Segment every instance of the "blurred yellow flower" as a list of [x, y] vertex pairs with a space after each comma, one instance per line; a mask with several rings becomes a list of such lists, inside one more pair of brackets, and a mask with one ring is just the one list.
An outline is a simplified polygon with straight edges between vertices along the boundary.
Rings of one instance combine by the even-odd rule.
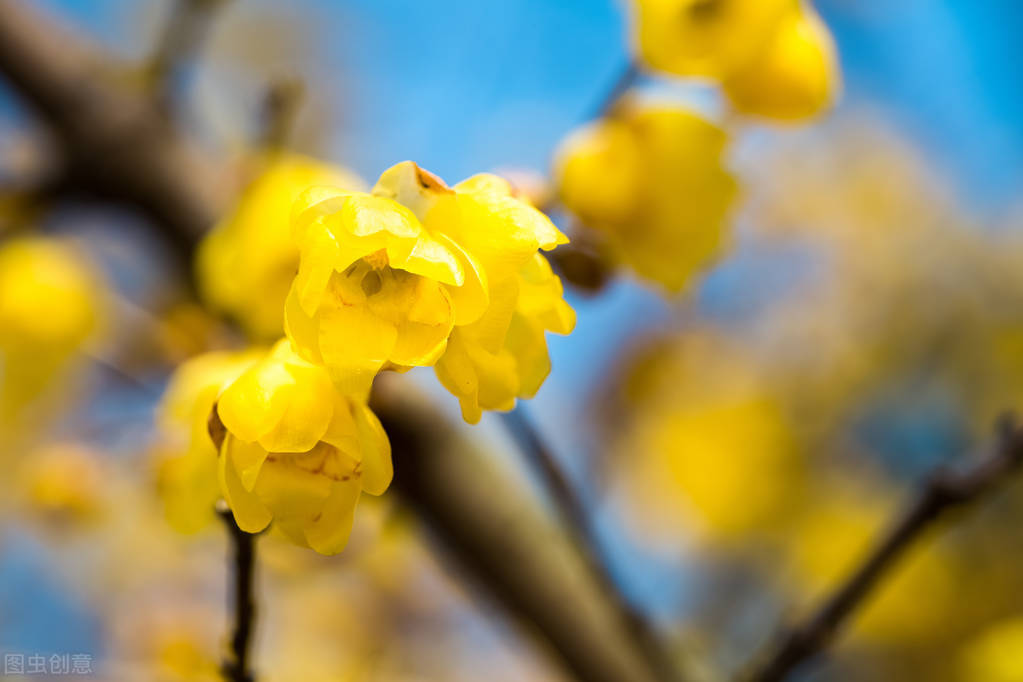
[[618, 464], [645, 525], [657, 530], [666, 523], [674, 535], [681, 516], [706, 538], [726, 541], [771, 527], [788, 510], [793, 489], [801, 482], [801, 464], [793, 431], [782, 404], [770, 390], [752, 362], [722, 336], [708, 331], [695, 332], [644, 351], [633, 365], [626, 388], [628, 421], [616, 446]]
[[644, 62], [654, 69], [680, 76], [702, 76], [720, 80], [730, 76], [750, 65], [769, 41], [786, 14], [798, 6], [799, 0], [636, 0], [635, 28], [638, 51]]
[[263, 530], [271, 522], [292, 541], [327, 555], [343, 550], [351, 531], [355, 507], [362, 491], [378, 496], [387, 489], [393, 475], [388, 439], [375, 415], [362, 400], [339, 393], [324, 368], [305, 361], [293, 351], [287, 339], [282, 339], [262, 361], [250, 368], [225, 389], [217, 403], [215, 412], [226, 432], [220, 448], [219, 479], [222, 492], [241, 530], [253, 533]]
[[835, 100], [841, 81], [833, 39], [826, 26], [811, 6], [788, 13], [769, 42], [750, 66], [727, 77], [723, 82], [723, 90], [738, 112], [775, 119], [797, 121], [812, 117], [828, 108]]
[[215, 402], [223, 388], [263, 357], [260, 351], [231, 352], [222, 351], [207, 353], [190, 359], [180, 365], [171, 378], [157, 411], [158, 443], [156, 448], [158, 485], [168, 520], [175, 529], [185, 533], [197, 532], [214, 520], [214, 505], [220, 496], [217, 469], [217, 452], [208, 433], [208, 418]]
[[967, 643], [959, 657], [959, 679], [963, 682], [1023, 682], [1023, 617], [1015, 617], [994, 624]]
[[329, 185], [357, 191], [364, 187], [362, 180], [345, 169], [302, 156], [273, 154], [261, 161], [262, 171], [242, 194], [232, 212], [213, 228], [200, 245], [197, 256], [196, 269], [200, 291], [204, 299], [214, 307], [234, 317], [252, 338], [271, 341], [281, 335], [283, 328], [283, 309], [288, 290], [298, 268], [299, 249], [293, 242], [289, 225], [292, 205], [302, 192], [310, 186]]
[[48, 521], [59, 522], [90, 522], [99, 519], [104, 508], [105, 472], [101, 456], [85, 447], [72, 443], [57, 443], [31, 453], [27, 456], [19, 473], [19, 488], [24, 495], [31, 511]]
[[99, 328], [104, 314], [104, 289], [101, 277], [84, 256], [72, 244], [49, 238], [14, 239], [0, 247], [0, 424], [10, 423], [17, 419], [26, 405], [37, 399], [67, 366], [77, 351]]
[[706, 266], [720, 253], [726, 240], [725, 223], [738, 192], [734, 178], [722, 167], [727, 135], [719, 127], [682, 108], [644, 106], [626, 102], [610, 117], [590, 125], [572, 135], [560, 148], [555, 171], [562, 202], [587, 226], [606, 235], [610, 256], [632, 267], [642, 277], [659, 283], [672, 292], [682, 291], [699, 269]]
[[[538, 248], [549, 249], [567, 241], [544, 214], [513, 196], [509, 185], [495, 176], [478, 175], [452, 187], [410, 162], [403, 162], [384, 172], [370, 195], [325, 189], [309, 190], [296, 207], [292, 226], [302, 250], [301, 265], [286, 306], [286, 330], [300, 354], [310, 361], [324, 364], [343, 393], [365, 394], [378, 370], [434, 365], [443, 355], [456, 328], [467, 330], [460, 334], [463, 346], [479, 340], [492, 355], [501, 352], [517, 305], [522, 276], [535, 280], [536, 287], [561, 287], [536, 261]], [[535, 355], [535, 335], [524, 329], [510, 344]], [[460, 383], [455, 395], [473, 394], [476, 388]], [[511, 398], [528, 389], [514, 386]]]

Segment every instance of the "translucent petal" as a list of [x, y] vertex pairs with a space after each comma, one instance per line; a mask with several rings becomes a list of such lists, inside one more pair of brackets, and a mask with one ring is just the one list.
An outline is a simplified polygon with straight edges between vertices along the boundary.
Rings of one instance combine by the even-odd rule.
[[257, 441], [276, 426], [285, 412], [294, 387], [294, 379], [281, 363], [266, 358], [245, 372], [224, 391], [218, 402], [218, 414], [229, 432], [246, 441]]
[[381, 495], [388, 487], [393, 477], [393, 469], [389, 439], [377, 417], [364, 403], [354, 403], [351, 408], [358, 428], [362, 475], [361, 480], [362, 490], [373, 495]]
[[[227, 448], [229, 442], [225, 441], [225, 448], [219, 458], [218, 475], [222, 493], [233, 513], [236, 522], [243, 531], [251, 533], [256, 533], [265, 529], [272, 519], [272, 514], [254, 493], [245, 489], [233, 464], [228, 461]], [[234, 437], [228, 435], [228, 441]]]
[[342, 393], [362, 396], [367, 394], [377, 373], [391, 355], [398, 338], [398, 331], [394, 324], [379, 317], [364, 306], [328, 306], [319, 313], [319, 350], [335, 384]]
[[329, 555], [337, 554], [345, 548], [352, 530], [355, 510], [361, 491], [357, 478], [333, 483], [332, 489], [316, 519], [305, 526], [304, 535], [309, 546], [320, 554]]

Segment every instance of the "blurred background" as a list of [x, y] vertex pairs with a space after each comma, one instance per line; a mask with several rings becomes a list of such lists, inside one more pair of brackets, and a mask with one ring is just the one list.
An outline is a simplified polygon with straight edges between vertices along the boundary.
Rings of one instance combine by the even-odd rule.
[[[535, 399], [523, 404], [585, 497], [616, 579], [673, 639], [713, 666], [735, 670], [788, 615], [838, 581], [925, 475], [989, 438], [997, 415], [1019, 407], [1023, 372], [1023, 98], [1018, 73], [1023, 8], [1016, 2], [817, 0], [814, 4], [835, 37], [845, 86], [836, 109], [808, 126], [732, 120], [711, 88], [645, 75], [638, 89], [690, 104], [729, 130], [726, 163], [742, 185], [730, 249], [674, 298], [622, 271], [597, 296], [567, 289], [580, 320], [572, 336], [548, 338], [554, 372]], [[0, 435], [7, 444], [0, 456], [0, 653], [89, 654], [95, 674], [106, 679], [216, 679], [225, 614], [224, 537], [218, 526], [184, 537], [167, 527], [154, 482], [154, 414], [171, 366], [223, 333], [198, 310], [170, 303], [177, 291], [161, 239], [126, 212], [74, 200], [32, 210], [41, 231], [69, 235], [87, 252], [105, 295], [83, 357], [55, 368], [65, 383]], [[225, 156], [242, 154], [258, 136], [267, 85], [285, 77], [302, 81], [304, 91], [288, 143], [296, 150], [343, 165], [371, 183], [386, 167], [409, 158], [451, 182], [481, 171], [547, 175], [562, 139], [590, 118], [631, 58], [628, 5], [602, 0], [451, 2], [232, 0], [217, 12], [196, 59], [177, 75], [177, 113], [208, 147]], [[351, 547], [331, 559], [273, 541], [263, 542], [257, 670], [279, 680], [562, 680], [564, 674], [486, 599], [482, 599], [432, 551], [431, 539], [386, 496], [360, 516]], [[951, 530], [913, 550], [820, 664], [801, 680], [1018, 680], [989, 673], [1023, 657], [1023, 538], [1018, 531], [1023, 489], [1017, 482]], [[36, 0], [38, 5], [131, 63], [143, 63], [158, 40], [172, 3], [146, 0]], [[41, 172], [51, 139], [0, 79], [0, 179], [12, 186]], [[471, 432], [527, 479], [495, 414]], [[437, 391], [437, 403], [457, 419], [455, 400]], [[142, 328], [155, 347], [124, 342]]]

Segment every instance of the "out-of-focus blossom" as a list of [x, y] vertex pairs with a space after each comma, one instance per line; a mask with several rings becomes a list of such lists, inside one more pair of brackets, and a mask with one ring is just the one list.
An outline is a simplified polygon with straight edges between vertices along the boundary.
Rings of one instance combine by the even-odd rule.
[[788, 13], [768, 43], [748, 68], [738, 71], [723, 80], [723, 90], [738, 112], [774, 119], [796, 121], [810, 118], [827, 109], [835, 99], [841, 86], [841, 78], [832, 37], [826, 26], [812, 7], [808, 6]]
[[98, 272], [72, 244], [49, 238], [26, 238], [11, 241], [0, 247], [0, 425], [11, 425], [18, 420], [26, 406], [39, 398], [67, 367], [83, 344], [98, 331], [104, 317], [105, 303], [104, 285]]
[[305, 194], [294, 216], [295, 235], [303, 250], [301, 266], [286, 307], [287, 333], [305, 359], [326, 365], [335, 383], [346, 392], [365, 393], [379, 369], [435, 365], [442, 382], [461, 400], [467, 420], [478, 421], [480, 408], [510, 409], [516, 398], [534, 394], [550, 368], [543, 331], [569, 332], [575, 320], [561, 296], [561, 284], [537, 249], [549, 250], [567, 240], [541, 212], [513, 195], [509, 184], [493, 175], [477, 175], [451, 188], [410, 161], [386, 170], [370, 195], [315, 189]]
[[363, 400], [344, 395], [333, 386], [327, 371], [296, 356], [287, 340], [283, 338], [265, 358], [243, 373], [223, 391], [216, 405], [216, 413], [225, 432], [220, 449], [219, 479], [222, 492], [241, 530], [253, 533], [263, 530], [271, 522], [296, 544], [308, 546], [323, 554], [334, 554], [344, 549], [351, 531], [355, 507], [362, 492], [380, 496], [388, 487], [392, 474], [389, 442], [379, 422]]
[[840, 77], [833, 40], [828, 29], [810, 4], [799, 0], [637, 0], [636, 24], [638, 49], [642, 60], [654, 69], [680, 76], [708, 77], [719, 83], [737, 111], [773, 119], [800, 120], [814, 116], [829, 107], [840, 87]]
[[965, 645], [959, 657], [959, 681], [964, 682], [1023, 682], [1023, 617], [1015, 617], [995, 623], [975, 637]]
[[178, 367], [169, 383], [157, 412], [158, 440], [155, 449], [157, 460], [157, 479], [167, 518], [177, 530], [187, 533], [198, 532], [214, 519], [214, 505], [220, 496], [217, 469], [217, 452], [210, 438], [207, 425], [211, 410], [222, 389], [262, 357], [260, 351], [228, 352], [210, 352], [191, 358]]
[[721, 253], [727, 241], [726, 222], [738, 192], [735, 179], [722, 167], [727, 138], [723, 130], [686, 109], [661, 106], [649, 106], [626, 102], [610, 117], [588, 126], [572, 135], [561, 147], [555, 169], [562, 202], [586, 225], [606, 237], [611, 257], [630, 266], [643, 278], [657, 282], [673, 293], [684, 289], [700, 269], [706, 267]]
[[799, 462], [792, 430], [781, 403], [772, 395], [752, 364], [734, 349], [729, 353], [725, 339], [711, 333], [695, 333], [675, 343], [653, 347], [636, 361], [627, 383], [626, 424], [615, 445], [616, 466], [629, 484], [630, 502], [647, 513], [641, 519], [649, 525], [677, 527], [679, 519], [687, 519], [702, 535], [727, 540], [772, 526], [789, 509], [791, 492], [799, 480]]
[[106, 467], [100, 454], [75, 443], [56, 443], [28, 453], [18, 464], [18, 494], [22, 496], [30, 514], [41, 518], [46, 522], [61, 525], [90, 523], [101, 519], [105, 510], [107, 497], [106, 480]]
[[750, 66], [778, 30], [787, 14], [798, 7], [799, 0], [636, 0], [636, 39], [640, 57], [652, 68], [680, 76], [701, 76], [722, 80]]
[[311, 186], [329, 185], [355, 191], [364, 188], [364, 182], [348, 170], [299, 155], [272, 154], [261, 160], [262, 170], [241, 195], [232, 211], [208, 234], [199, 247], [196, 266], [201, 294], [210, 305], [236, 318], [253, 338], [265, 341], [275, 339], [282, 333], [284, 301], [298, 268], [299, 251], [292, 239], [289, 223], [292, 205], [302, 192]]

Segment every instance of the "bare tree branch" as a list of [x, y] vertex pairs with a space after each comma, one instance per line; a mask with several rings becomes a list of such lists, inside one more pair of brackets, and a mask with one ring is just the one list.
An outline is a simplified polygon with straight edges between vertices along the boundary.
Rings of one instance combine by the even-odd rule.
[[578, 550], [609, 600], [638, 650], [643, 652], [652, 667], [658, 671], [661, 678], [667, 680], [678, 679], [678, 666], [672, 659], [654, 627], [640, 610], [631, 603], [612, 574], [605, 554], [585, 504], [555, 455], [519, 405], [516, 409], [503, 415], [505, 423], [518, 442], [523, 452], [541, 476], [562, 520], [576, 543]]
[[228, 682], [254, 682], [255, 677], [250, 669], [249, 656], [257, 612], [254, 590], [255, 558], [255, 545], [258, 535], [245, 532], [239, 528], [230, 509], [222, 502], [218, 505], [217, 512], [227, 528], [232, 548], [232, 564], [233, 594], [231, 600], [233, 618], [232, 633], [230, 641], [230, 657], [222, 663], [221, 671]]
[[184, 66], [195, 58], [205, 39], [215, 12], [230, 0], [174, 0], [168, 17], [149, 61], [147, 72], [150, 88], [159, 107], [165, 111], [169, 109]]
[[966, 468], [938, 470], [927, 482], [918, 495], [894, 523], [873, 550], [848, 579], [822, 601], [804, 622], [797, 623], [779, 638], [779, 643], [772, 653], [745, 678], [751, 682], [777, 682], [784, 679], [799, 666], [826, 647], [865, 598], [910, 546], [918, 540], [951, 510], [966, 508], [976, 503], [1018, 471], [1023, 463], [1023, 430], [1008, 422], [1004, 422], [995, 445], [971, 458], [972, 464]]
[[160, 112], [150, 97], [140, 89], [133, 89], [108, 78], [112, 63], [81, 38], [66, 31], [18, 0], [0, 0], [0, 72], [37, 112], [54, 133], [63, 158], [65, 181], [105, 199], [134, 205], [162, 228], [184, 259], [198, 239], [220, 213], [230, 189], [222, 169], [187, 140]]
[[617, 599], [594, 574], [561, 529], [540, 513], [536, 502], [514, 478], [475, 448], [399, 376], [384, 374], [377, 379], [372, 405], [391, 439], [395, 472], [394, 487], [431, 527], [456, 558], [512, 612], [542, 635], [577, 679], [589, 682], [653, 682], [679, 679], [678, 674], [667, 678], [636, 646], [618, 612]]

